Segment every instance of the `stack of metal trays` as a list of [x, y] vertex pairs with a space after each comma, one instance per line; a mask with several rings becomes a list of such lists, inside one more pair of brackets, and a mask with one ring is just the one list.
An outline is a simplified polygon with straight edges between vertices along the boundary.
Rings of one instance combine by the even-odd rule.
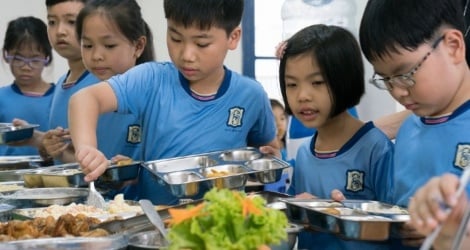
[[40, 156], [32, 155], [28, 155], [24, 156], [0, 156], [0, 182], [19, 181], [23, 181], [22, 175], [16, 171], [20, 170], [32, 170], [37, 169], [43, 165], [43, 161]]
[[69, 204], [73, 202], [79, 203], [85, 201], [89, 191], [87, 188], [34, 188], [32, 189], [26, 188], [11, 192], [7, 194], [0, 195], [0, 199], [5, 203], [12, 205], [18, 208], [30, 208], [47, 206], [56, 204], [57, 205], [65, 205]]
[[234, 189], [244, 189], [247, 180], [258, 181], [264, 184], [276, 182], [280, 180], [284, 169], [290, 167], [288, 163], [274, 157], [262, 154], [259, 150], [255, 148], [248, 147], [239, 149], [220, 151], [182, 157], [146, 162], [143, 165], [146, 169], [156, 176], [159, 180], [167, 185], [172, 194], [178, 197], [186, 197], [198, 194], [201, 185], [205, 185], [208, 189], [212, 187]]
[[399, 228], [410, 219], [409, 215], [406, 209], [392, 205], [375, 201], [361, 200], [349, 200], [342, 202], [336, 202], [331, 200], [286, 198], [280, 200], [286, 203], [287, 208], [286, 212], [290, 221], [301, 223], [315, 230], [337, 234], [338, 236], [349, 239], [379, 241], [388, 239], [390, 237], [400, 237], [397, 234]]

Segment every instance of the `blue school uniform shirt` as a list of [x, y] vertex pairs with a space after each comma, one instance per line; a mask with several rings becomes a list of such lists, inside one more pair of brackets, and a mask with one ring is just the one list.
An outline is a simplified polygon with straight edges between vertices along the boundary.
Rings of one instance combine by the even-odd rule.
[[393, 201], [398, 205], [407, 207], [409, 202], [409, 198], [422, 186], [433, 177], [441, 175], [449, 172], [460, 176], [463, 170], [470, 160], [470, 101], [467, 101], [449, 116], [438, 118], [425, 118], [414, 115], [409, 116], [403, 123], [399, 130], [396, 138], [395, 155], [395, 185]]
[[[393, 185], [393, 143], [378, 129], [371, 122], [367, 122], [336, 154], [320, 154], [313, 151], [316, 138], [316, 133], [311, 140], [303, 143], [299, 148], [295, 163], [292, 183], [288, 192], [293, 195], [307, 192], [323, 199], [331, 199], [330, 193], [334, 189], [339, 189], [347, 199], [355, 199], [376, 200], [389, 203], [390, 197], [390, 190]], [[332, 234], [304, 232], [299, 235], [299, 249], [389, 249], [389, 242], [368, 242], [343, 240]]]
[[[38, 129], [44, 131], [48, 129], [49, 112], [53, 95], [56, 86], [52, 83], [50, 87], [42, 96], [24, 94], [14, 82], [13, 84], [6, 86], [0, 88], [0, 122], [5, 123], [11, 123], [14, 118], [18, 118], [26, 121], [30, 123], [39, 125]], [[14, 147], [4, 145], [0, 145], [0, 155], [38, 155], [38, 151], [37, 148], [28, 146]]]
[[[130, 157], [135, 160], [142, 160], [141, 147], [141, 123], [139, 117], [132, 114], [128, 114], [106, 113], [99, 116], [97, 131], [97, 136], [98, 148], [108, 159], [118, 154], [124, 155]], [[65, 81], [67, 74], [63, 75], [58, 81], [57, 88], [52, 101], [51, 114], [49, 122], [51, 130], [59, 126], [63, 128], [68, 128], [68, 106], [71, 96], [83, 88], [96, 84], [101, 81], [97, 77], [87, 71], [85, 71], [75, 84], [66, 86]]]
[[[203, 101], [193, 97], [188, 82], [171, 62], [149, 62], [135, 67], [122, 75], [114, 77], [108, 80], [116, 95], [118, 102], [118, 112], [137, 114], [143, 118], [144, 161], [149, 161], [244, 147], [248, 145], [257, 146], [267, 144], [275, 138], [275, 124], [268, 97], [261, 85], [252, 79], [242, 76], [225, 68], [225, 76], [214, 100]], [[140, 174], [137, 189], [137, 195], [134, 199], [149, 199], [155, 204], [174, 204], [178, 202], [178, 198], [172, 195], [164, 184], [156, 181], [155, 176], [144, 169]]]

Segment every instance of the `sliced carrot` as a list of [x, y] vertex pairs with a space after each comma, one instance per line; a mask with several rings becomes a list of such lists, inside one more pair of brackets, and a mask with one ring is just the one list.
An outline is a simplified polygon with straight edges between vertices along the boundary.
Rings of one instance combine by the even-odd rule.
[[199, 215], [204, 206], [204, 203], [201, 203], [196, 206], [188, 209], [189, 208], [176, 209], [178, 208], [171, 208], [168, 210], [171, 217], [169, 224], [172, 225], [178, 224], [184, 221]]

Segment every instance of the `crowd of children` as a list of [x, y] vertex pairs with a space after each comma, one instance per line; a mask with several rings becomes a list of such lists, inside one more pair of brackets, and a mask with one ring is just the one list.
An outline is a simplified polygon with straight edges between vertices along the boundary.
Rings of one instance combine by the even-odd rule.
[[[4, 60], [9, 66], [15, 82], [0, 89], [0, 122], [27, 123], [40, 125], [30, 140], [0, 147], [0, 155], [39, 155], [57, 162], [79, 162], [88, 182], [96, 179], [108, 168], [109, 160], [127, 157], [143, 162], [248, 146], [259, 147], [262, 152], [275, 154], [293, 165], [293, 175], [285, 174], [279, 183], [265, 188], [303, 198], [364, 199], [381, 201], [410, 208], [411, 221], [401, 232], [404, 239], [399, 248], [418, 247], [426, 236], [441, 223], [461, 220], [463, 208], [450, 215], [442, 210], [442, 203], [455, 208], [467, 203], [466, 197], [455, 197], [459, 177], [468, 166], [470, 134], [466, 128], [469, 121], [470, 73], [466, 57], [465, 37], [466, 33], [465, 16], [468, 1], [454, 0], [369, 0], [361, 20], [358, 41], [350, 31], [338, 26], [315, 24], [304, 28], [279, 45], [279, 86], [283, 100], [270, 100], [259, 82], [226, 68], [224, 61], [228, 51], [238, 48], [242, 33], [240, 26], [244, 7], [244, 0], [164, 0], [163, 5], [167, 26], [167, 47], [172, 62], [155, 62], [152, 33], [142, 16], [137, 0], [46, 0], [47, 25], [36, 17], [21, 17], [9, 22], [2, 51]], [[374, 72], [369, 82], [386, 91], [409, 111], [374, 122], [360, 120], [354, 110], [365, 93], [365, 74], [362, 55], [372, 64]], [[298, 247], [302, 249], [394, 249], [393, 241], [371, 242], [346, 240], [321, 232], [306, 232], [299, 235]], [[171, 194], [164, 185], [154, 181], [153, 174], [142, 168], [137, 182], [125, 189], [126, 199], [149, 199], [155, 204], [177, 205], [179, 199]], [[45, 82], [42, 77], [43, 70], [52, 62], [52, 48], [67, 61], [69, 70], [54, 83]], [[304, 132], [302, 143], [287, 157], [288, 139], [295, 133], [289, 130], [295, 122]], [[444, 234], [434, 247], [448, 247]], [[444, 233], [453, 234], [456, 223], [451, 224]], [[195, 198], [200, 198], [206, 190], [201, 190]]]

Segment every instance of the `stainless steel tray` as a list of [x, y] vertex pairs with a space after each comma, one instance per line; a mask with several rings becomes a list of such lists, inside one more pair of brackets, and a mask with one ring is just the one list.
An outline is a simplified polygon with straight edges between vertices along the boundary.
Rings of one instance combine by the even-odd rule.
[[36, 250], [64, 249], [71, 250], [98, 249], [102, 249], [117, 250], [126, 249], [128, 244], [128, 239], [127, 235], [121, 234], [117, 234], [104, 237], [66, 237], [46, 238], [23, 240], [13, 241], [5, 243], [0, 243], [0, 249], [5, 250], [21, 250], [25, 249]]
[[47, 206], [55, 204], [60, 205], [66, 205], [75, 202], [77, 203], [84, 202], [88, 194], [89, 190], [86, 188], [35, 188], [31, 189], [23, 189], [16, 191], [10, 193], [6, 195], [0, 195], [1, 200], [18, 208], [29, 208], [36, 207]]
[[379, 241], [388, 239], [390, 237], [398, 237], [395, 233], [402, 225], [410, 219], [406, 209], [388, 204], [375, 201], [359, 200], [355, 201], [351, 200], [339, 203], [331, 200], [286, 198], [288, 199], [279, 199], [286, 204], [287, 208], [286, 213], [289, 219], [294, 222], [305, 224], [315, 230], [337, 234], [342, 237], [349, 239]]
[[40, 156], [30, 155], [24, 156], [0, 156], [0, 182], [9, 181], [21, 181], [24, 179], [20, 173], [17, 173], [17, 170], [24, 170], [37, 169], [45, 164], [45, 163]]
[[[57, 165], [29, 170], [19, 170], [15, 173], [22, 175], [25, 187], [33, 188], [34, 187], [87, 187], [88, 183], [84, 179], [84, 175], [78, 163], [69, 163], [67, 164]], [[142, 162], [132, 162], [131, 164], [123, 165], [112, 165], [100, 176], [96, 182], [96, 186], [99, 188], [106, 189], [119, 187], [126, 181], [137, 179], [141, 163]]]
[[143, 166], [167, 185], [173, 195], [180, 197], [192, 196], [198, 193], [201, 185], [205, 185], [209, 188], [213, 187], [233, 189], [243, 189], [248, 179], [265, 183], [272, 183], [280, 180], [284, 169], [290, 166], [288, 163], [274, 157], [262, 154], [258, 149], [250, 147], [238, 149], [219, 151], [202, 154], [145, 162]]
[[14, 126], [13, 124], [9, 123], [0, 123], [0, 144], [4, 144], [12, 142], [17, 141], [23, 140], [31, 138], [33, 134], [34, 128], [39, 127], [39, 125], [34, 124], [30, 124], [22, 126]]

